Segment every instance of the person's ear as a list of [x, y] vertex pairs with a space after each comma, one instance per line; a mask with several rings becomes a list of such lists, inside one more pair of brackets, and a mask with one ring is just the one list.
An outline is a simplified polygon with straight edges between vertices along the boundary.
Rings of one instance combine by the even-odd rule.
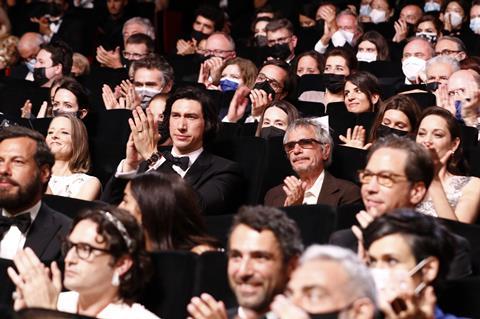
[[379, 100], [380, 96], [379, 94], [372, 94], [371, 97], [371, 101], [372, 105], [376, 104]]
[[367, 319], [374, 318], [375, 316], [375, 306], [372, 300], [368, 299], [370, 298], [363, 297], [358, 299], [353, 302], [351, 312], [352, 310], [353, 314], [350, 318]]
[[457, 150], [460, 144], [460, 138], [457, 137], [453, 142], [452, 140], [452, 146], [451, 151], [454, 152]]
[[327, 143], [322, 145], [322, 158], [325, 162], [326, 161], [329, 159], [331, 150], [330, 146], [331, 145]]
[[438, 275], [439, 269], [439, 261], [437, 257], [431, 256], [430, 256], [424, 267], [423, 267], [421, 271], [423, 279], [426, 284], [429, 284], [435, 280]]
[[293, 48], [295, 48], [297, 46], [298, 38], [294, 35], [292, 35], [292, 40], [291, 38]]
[[422, 181], [421, 181], [414, 183], [410, 190], [410, 205], [411, 203], [414, 207], [415, 206], [421, 202], [425, 196], [426, 195], [427, 189], [424, 182]]
[[131, 257], [129, 256], [123, 256], [117, 261], [115, 265], [115, 269], [119, 276], [123, 276], [131, 268], [133, 264], [133, 261]]
[[88, 110], [86, 109], [80, 109], [79, 112], [78, 117], [81, 119], [86, 118], [84, 117], [88, 114]]
[[40, 179], [42, 183], [44, 185], [48, 183], [51, 176], [51, 168], [46, 164], [45, 164], [39, 169], [40, 173]]
[[54, 66], [54, 73], [55, 75], [59, 75], [62, 76], [63, 74], [63, 66], [60, 64], [58, 64]]

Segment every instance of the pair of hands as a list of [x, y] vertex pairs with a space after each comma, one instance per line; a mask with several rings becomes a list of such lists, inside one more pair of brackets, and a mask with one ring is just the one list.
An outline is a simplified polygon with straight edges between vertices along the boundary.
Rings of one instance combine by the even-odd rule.
[[112, 51], [108, 51], [101, 46], [99, 46], [96, 50], [96, 59], [102, 66], [114, 69], [122, 68], [123, 66], [120, 55], [120, 49], [121, 48], [117, 47]]
[[126, 159], [124, 164], [123, 171], [127, 172], [136, 170], [141, 161], [150, 158], [151, 155], [157, 151], [157, 145], [160, 138], [160, 135], [158, 131], [158, 123], [153, 114], [148, 107], [145, 113], [141, 107], [137, 107], [132, 111], [133, 117], [129, 119], [129, 124], [131, 131], [126, 147]]
[[42, 263], [31, 249], [27, 247], [23, 250], [19, 251], [13, 260], [17, 270], [16, 272], [11, 266], [7, 270], [9, 276], [16, 287], [15, 293], [14, 308], [16, 310], [22, 309], [28, 307], [35, 307], [51, 309], [56, 309], [58, 297], [62, 288], [62, 284], [61, 273], [55, 261], [51, 263], [50, 269]]
[[435, 93], [437, 102], [437, 105], [448, 110], [455, 116], [456, 114], [455, 101], [461, 101], [461, 114], [462, 118], [468, 126], [476, 126], [478, 121], [478, 117], [480, 112], [480, 98], [479, 91], [476, 84], [473, 82], [469, 82], [466, 86], [463, 92], [459, 92], [459, 93], [453, 96], [449, 96], [448, 92], [448, 88], [447, 84], [441, 84]]
[[362, 126], [356, 125], [353, 129], [349, 128], [347, 129], [346, 136], [342, 135], [339, 136], [339, 139], [344, 143], [346, 143], [342, 145], [345, 146], [361, 149], [368, 149], [371, 145], [373, 143], [366, 143], [366, 131], [364, 127]]
[[205, 61], [201, 64], [199, 73], [198, 82], [204, 84], [206, 88], [211, 88], [215, 80], [220, 78], [220, 70], [224, 62], [222, 58], [213, 56]]
[[324, 5], [326, 6], [321, 7], [319, 11], [319, 17], [325, 21], [324, 29], [324, 33], [320, 39], [323, 45], [327, 46], [333, 35], [338, 29], [338, 27], [336, 23], [336, 14], [335, 9], [328, 5]]
[[412, 291], [406, 291], [401, 293], [393, 300], [386, 300], [379, 295], [379, 307], [382, 311], [386, 319], [435, 319], [435, 310], [436, 298], [433, 287], [427, 286], [421, 295], [417, 295]]
[[[193, 297], [187, 308], [190, 315], [188, 319], [228, 319], [226, 308], [222, 301], [216, 301], [211, 295], [204, 293], [199, 297]], [[271, 311], [280, 319], [310, 319], [306, 312], [295, 305], [287, 298], [283, 295], [277, 295], [271, 305]]]
[[134, 87], [130, 80], [123, 80], [120, 85], [115, 88], [114, 92], [108, 85], [104, 84], [102, 88], [102, 97], [106, 110], [119, 109], [134, 109], [140, 105], [141, 99], [136, 92]]
[[[32, 105], [31, 100], [27, 99], [24, 104], [24, 105], [21, 109], [21, 117], [24, 118], [30, 119], [32, 116]], [[41, 106], [37, 115], [36, 118], [45, 118], [47, 114], [48, 104], [45, 100]]]
[[273, 100], [272, 94], [267, 94], [264, 90], [258, 89], [254, 89], [250, 90], [247, 86], [241, 85], [236, 91], [230, 103], [228, 112], [227, 117], [228, 122], [235, 123], [241, 119], [245, 114], [246, 108], [249, 101], [251, 101], [252, 113], [251, 115], [254, 117], [258, 117], [262, 115], [265, 109]]
[[406, 21], [399, 19], [394, 24], [395, 33], [393, 38], [392, 39], [393, 42], [397, 42], [397, 43], [401, 42], [407, 38], [408, 34], [408, 25]]
[[181, 39], [179, 41], [178, 39], [176, 46], [178, 56], [179, 55], [188, 55], [193, 54], [196, 52], [197, 46], [196, 40], [193, 39], [188, 41]]

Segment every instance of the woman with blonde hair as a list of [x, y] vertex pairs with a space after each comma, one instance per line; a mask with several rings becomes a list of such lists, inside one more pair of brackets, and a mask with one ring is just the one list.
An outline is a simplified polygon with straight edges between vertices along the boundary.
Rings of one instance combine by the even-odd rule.
[[96, 177], [85, 174], [90, 170], [91, 164], [88, 143], [88, 136], [86, 128], [81, 120], [70, 114], [66, 113], [58, 116], [52, 120], [48, 129], [46, 140], [47, 144], [55, 157], [55, 163], [52, 169], [52, 174], [48, 186], [47, 193], [50, 194], [87, 200], [93, 200], [97, 198], [100, 192], [101, 186], [100, 182]]

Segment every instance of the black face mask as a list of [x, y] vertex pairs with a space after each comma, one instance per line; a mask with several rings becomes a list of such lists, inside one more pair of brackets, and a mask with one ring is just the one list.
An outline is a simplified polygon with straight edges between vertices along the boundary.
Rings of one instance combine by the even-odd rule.
[[255, 46], [260, 47], [266, 47], [267, 45], [267, 37], [264, 35], [259, 35], [254, 37], [255, 41]]
[[408, 131], [405, 131], [392, 128], [382, 124], [377, 128], [376, 132], [377, 138], [385, 137], [390, 135], [394, 134], [398, 136], [406, 136], [408, 133]]
[[260, 133], [260, 137], [265, 138], [263, 139], [268, 139], [272, 137], [283, 137], [285, 134], [285, 130], [283, 130], [274, 126], [269, 126], [261, 129]]
[[286, 60], [291, 54], [291, 52], [288, 43], [283, 43], [285, 44], [275, 44], [274, 46], [268, 47], [268, 56], [272, 57], [276, 59]]
[[77, 118], [81, 118], [80, 117], [82, 113], [81, 111], [73, 111], [71, 112], [59, 110], [53, 110], [52, 113], [53, 117], [56, 117], [62, 115], [69, 115], [73, 116]]
[[324, 32], [324, 29], [325, 21], [322, 19], [318, 20], [317, 19], [316, 25], [314, 27], [316, 30], [317, 34], [321, 36]]
[[268, 82], [268, 81], [265, 80], [265, 81], [257, 83], [254, 85], [253, 89], [257, 89], [265, 91], [267, 94], [268, 95], [272, 94], [271, 95], [273, 101], [275, 98], [275, 92]]
[[337, 319], [339, 316], [341, 312], [342, 311], [334, 311], [334, 312], [319, 314], [308, 314], [310, 319]]
[[326, 89], [332, 93], [336, 94], [341, 92], [344, 88], [345, 84], [345, 77], [344, 75], [330, 74], [323, 74], [323, 78]]
[[205, 34], [199, 31], [193, 30], [191, 34], [192, 38], [196, 40], [198, 44], [201, 40], [208, 38], [208, 35]]
[[34, 68], [33, 72], [34, 82], [41, 86], [48, 82], [49, 80], [46, 76], [46, 68], [44, 67], [36, 67], [38, 68]]
[[438, 88], [440, 84], [440, 82], [429, 82], [431, 83], [426, 83], [425, 87], [427, 91], [432, 92], [436, 91]]

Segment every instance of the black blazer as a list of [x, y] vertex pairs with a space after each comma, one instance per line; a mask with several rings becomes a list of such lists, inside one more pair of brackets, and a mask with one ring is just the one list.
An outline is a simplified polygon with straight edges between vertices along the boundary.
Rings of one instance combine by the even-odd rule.
[[66, 216], [50, 208], [46, 204], [42, 203], [41, 207], [37, 216], [33, 222], [27, 234], [26, 241], [24, 247], [29, 247], [33, 250], [40, 260], [45, 261], [61, 260], [62, 259], [60, 247], [61, 247], [61, 242], [65, 237], [70, 229], [72, 220]]
[[[242, 202], [244, 198], [244, 192], [242, 188], [244, 180], [240, 167], [236, 163], [212, 154], [204, 150], [189, 169], [184, 177], [185, 181], [189, 183], [197, 193], [200, 205], [205, 214], [210, 215], [235, 213], [236, 209]], [[123, 192], [128, 180], [119, 178], [112, 176], [102, 193], [101, 200], [113, 204], [117, 204], [122, 200]], [[165, 173], [170, 173], [173, 171], [164, 163], [156, 170]], [[146, 162], [141, 162], [138, 173], [146, 172], [147, 168]]]

